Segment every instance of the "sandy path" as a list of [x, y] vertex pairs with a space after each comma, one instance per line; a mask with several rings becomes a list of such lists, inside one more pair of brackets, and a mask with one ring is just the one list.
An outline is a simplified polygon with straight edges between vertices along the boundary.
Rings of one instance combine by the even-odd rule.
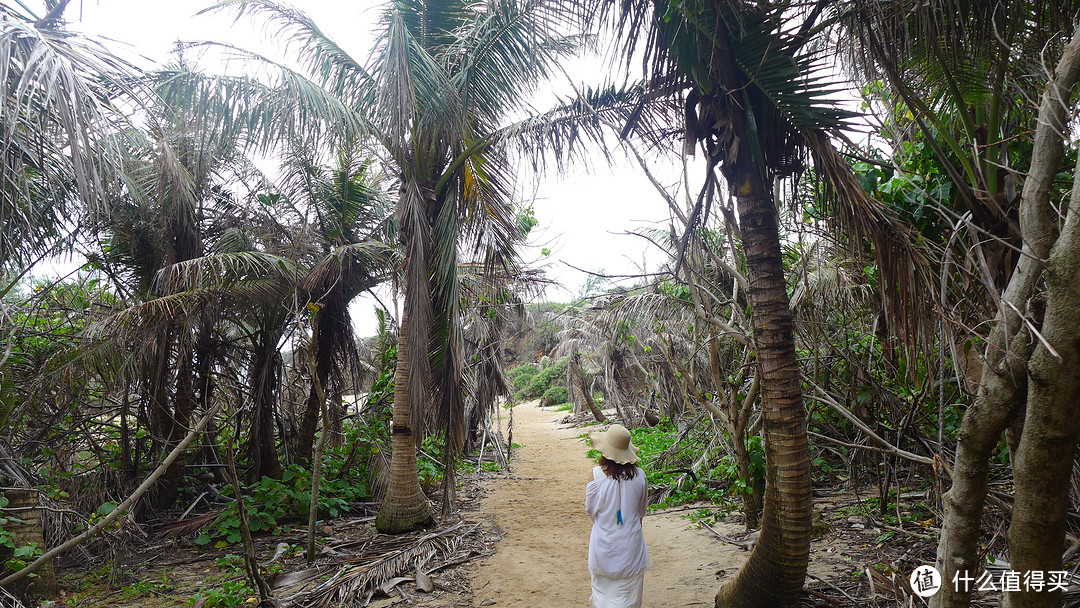
[[[589, 606], [590, 579], [587, 567], [588, 540], [591, 524], [584, 510], [584, 490], [593, 462], [586, 458], [587, 447], [578, 437], [583, 429], [561, 429], [557, 422], [566, 413], [541, 410], [533, 402], [515, 407], [514, 441], [525, 446], [515, 451], [512, 474], [495, 476], [484, 482], [491, 492], [482, 500], [482, 512], [494, 515], [496, 524], [506, 533], [495, 555], [481, 562], [473, 580], [474, 606], [493, 599], [497, 607], [572, 608]], [[722, 568], [731, 576], [747, 555], [718, 541], [706, 531], [689, 527], [689, 521], [679, 516], [687, 511], [649, 514], [644, 521], [644, 533], [653, 566], [646, 574], [644, 607], [712, 606], [712, 597], [719, 586], [717, 571]], [[740, 528], [733, 525], [727, 532], [737, 532]]]

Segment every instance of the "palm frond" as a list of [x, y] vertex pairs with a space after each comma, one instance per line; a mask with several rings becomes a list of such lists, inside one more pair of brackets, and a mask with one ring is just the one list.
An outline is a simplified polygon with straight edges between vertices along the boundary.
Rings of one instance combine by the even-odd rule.
[[458, 65], [454, 69], [455, 88], [461, 91], [464, 105], [475, 117], [498, 117], [512, 111], [525, 109], [529, 90], [538, 83], [551, 76], [554, 63], [578, 48], [578, 37], [557, 34], [559, 27], [565, 27], [565, 11], [544, 0], [492, 0], [477, 7], [478, 14], [467, 22], [447, 53], [450, 61]]
[[283, 44], [283, 50], [300, 61], [301, 66], [325, 89], [341, 100], [352, 101], [358, 84], [370, 81], [371, 77], [363, 66], [324, 33], [307, 14], [291, 6], [269, 0], [225, 0], [203, 10], [199, 14], [214, 12], [232, 12], [237, 20], [247, 15], [262, 18], [266, 36]]
[[209, 129], [235, 132], [244, 143], [260, 151], [266, 151], [279, 142], [303, 137], [315, 141], [342, 132], [348, 135], [371, 131], [363, 115], [353, 110], [351, 105], [305, 75], [264, 56], [221, 43], [202, 44], [226, 50], [252, 62], [270, 72], [266, 82], [249, 76], [237, 77], [217, 75], [209, 76], [182, 68], [166, 69], [151, 75], [162, 98], [171, 106], [185, 108], [217, 122], [206, 125]]
[[161, 293], [174, 293], [191, 290], [214, 289], [225, 292], [237, 285], [254, 281], [265, 283], [279, 282], [283, 287], [298, 284], [301, 271], [295, 261], [276, 254], [258, 251], [241, 251], [216, 253], [170, 265], [160, 270], [155, 284]]
[[[1080, 2], [1072, 0], [1063, 3], [1044, 1], [1005, 3], [989, 1], [969, 2], [891, 0], [886, 2], [849, 0], [836, 5], [837, 22], [847, 39], [859, 42], [841, 47], [848, 57], [848, 65], [860, 70], [866, 79], [888, 79], [881, 69], [882, 62], [888, 62], [897, 68], [914, 89], [938, 89], [943, 81], [934, 77], [948, 74], [962, 90], [974, 96], [989, 89], [987, 76], [993, 73], [987, 66], [1000, 64], [1003, 60], [1010, 64], [1010, 83], [1021, 86], [1033, 76], [1041, 73], [1041, 59], [1049, 46], [1063, 45], [1068, 37], [1061, 34], [1071, 32], [1075, 15], [1080, 11]], [[875, 51], [868, 41], [873, 35], [883, 44]]]
[[317, 300], [334, 288], [340, 286], [346, 301], [351, 300], [361, 292], [371, 288], [387, 280], [395, 267], [402, 262], [401, 250], [376, 241], [364, 241], [335, 248], [308, 272], [302, 283], [303, 287]]
[[539, 168], [544, 168], [552, 161], [558, 169], [589, 160], [584, 153], [586, 143], [598, 144], [605, 160], [611, 159], [604, 140], [604, 133], [613, 131], [621, 137], [634, 137], [644, 139], [653, 147], [662, 148], [682, 134], [682, 129], [674, 126], [681, 121], [680, 109], [670, 99], [676, 89], [672, 82], [634, 82], [625, 84], [581, 89], [576, 97], [567, 100], [541, 114], [528, 117], [500, 129], [495, 136], [508, 147], [521, 153]]
[[446, 529], [420, 536], [410, 535], [395, 537], [382, 546], [382, 553], [373, 557], [360, 557], [346, 560], [342, 569], [309, 591], [300, 594], [292, 599], [297, 605], [310, 608], [325, 608], [331, 606], [353, 605], [364, 601], [376, 587], [395, 576], [414, 571], [418, 565], [434, 558], [451, 554], [464, 539], [478, 528], [478, 524], [471, 524], [463, 521]]
[[0, 80], [5, 86], [0, 98], [0, 214], [0, 259], [24, 257], [20, 241], [40, 251], [34, 232], [13, 228], [48, 221], [47, 214], [65, 214], [67, 196], [57, 197], [55, 205], [25, 206], [23, 196], [34, 196], [41, 187], [32, 183], [39, 180], [46, 190], [59, 189], [78, 197], [91, 212], [105, 210], [103, 167], [118, 161], [119, 152], [109, 134], [124, 127], [126, 120], [113, 102], [118, 94], [133, 100], [144, 99], [130, 78], [136, 69], [110, 52], [95, 38], [67, 33], [41, 21], [28, 21], [11, 10], [0, 12]]
[[385, 134], [383, 141], [398, 164], [406, 166], [413, 160], [412, 140], [415, 134], [459, 133], [464, 131], [466, 118], [463, 114], [460, 93], [449, 80], [449, 76], [437, 59], [410, 28], [406, 18], [407, 12], [400, 3], [392, 5], [384, 17], [384, 29], [373, 52], [370, 69], [373, 81], [365, 102], [373, 108], [380, 132]]
[[714, 76], [706, 71], [714, 54], [729, 49], [751, 88], [759, 92], [795, 128], [835, 129], [855, 114], [838, 108], [826, 99], [837, 92], [836, 84], [827, 79], [811, 77], [821, 66], [812, 53], [799, 53], [801, 38], [785, 30], [785, 22], [792, 17], [783, 3], [759, 10], [748, 10], [744, 4], [737, 2], [692, 2], [680, 4], [662, 27], [678, 63], [689, 72], [704, 92], [710, 93], [718, 86]]
[[835, 227], [854, 238], [840, 240], [850, 243], [853, 256], [859, 260], [863, 255], [863, 242], [871, 242], [879, 275], [881, 297], [889, 329], [894, 335], [903, 337], [908, 346], [915, 344], [918, 337], [928, 338], [920, 343], [931, 344], [928, 334], [931, 330], [937, 287], [930, 273], [931, 265], [927, 249], [916, 244], [922, 242], [912, 230], [902, 223], [879, 201], [868, 195], [856, 179], [848, 164], [823, 133], [811, 131], [804, 134], [814, 158], [814, 163], [826, 188], [825, 200]]

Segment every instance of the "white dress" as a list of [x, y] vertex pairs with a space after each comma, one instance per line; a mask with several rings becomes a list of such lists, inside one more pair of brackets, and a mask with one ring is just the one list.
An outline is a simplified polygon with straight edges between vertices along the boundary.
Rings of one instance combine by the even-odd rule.
[[593, 523], [589, 547], [589, 567], [592, 577], [592, 604], [594, 608], [641, 608], [644, 574], [649, 565], [649, 558], [642, 531], [642, 520], [647, 504], [647, 482], [644, 472], [638, 467], [633, 479], [618, 481], [606, 476], [600, 466], [593, 469], [594, 480], [586, 486], [586, 509]]

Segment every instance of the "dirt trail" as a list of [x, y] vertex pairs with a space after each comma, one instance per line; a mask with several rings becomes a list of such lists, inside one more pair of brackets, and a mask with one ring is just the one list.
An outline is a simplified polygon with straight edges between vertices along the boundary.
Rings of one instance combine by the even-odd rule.
[[[590, 579], [587, 567], [588, 541], [591, 523], [583, 508], [585, 487], [593, 462], [586, 458], [587, 447], [578, 437], [584, 430], [579, 428], [561, 428], [557, 421], [566, 413], [540, 409], [533, 401], [514, 408], [514, 441], [524, 446], [515, 451], [511, 474], [495, 476], [484, 482], [491, 492], [482, 500], [482, 512], [492, 514], [506, 536], [499, 543], [496, 554], [482, 562], [472, 582], [475, 606], [492, 599], [497, 607], [570, 608], [589, 606]], [[644, 607], [712, 607], [712, 598], [719, 586], [718, 569], [733, 575], [747, 554], [718, 541], [707, 531], [692, 527], [681, 511], [646, 515], [643, 528], [652, 563], [645, 580]], [[740, 526], [725, 527], [726, 534], [740, 531]]]

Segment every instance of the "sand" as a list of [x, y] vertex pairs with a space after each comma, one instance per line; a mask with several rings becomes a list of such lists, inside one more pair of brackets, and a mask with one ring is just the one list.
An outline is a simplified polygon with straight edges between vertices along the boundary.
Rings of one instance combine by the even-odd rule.
[[[590, 579], [587, 567], [588, 542], [591, 523], [584, 509], [584, 493], [593, 463], [586, 456], [588, 448], [579, 437], [586, 429], [564, 428], [558, 422], [566, 413], [540, 409], [534, 401], [514, 408], [514, 442], [524, 445], [513, 453], [512, 472], [485, 480], [489, 492], [482, 501], [482, 512], [494, 515], [495, 523], [506, 535], [498, 544], [497, 553], [479, 564], [472, 582], [474, 605], [479, 606], [492, 599], [498, 607], [589, 607]], [[711, 533], [692, 524], [685, 516], [688, 509], [648, 514], [642, 524], [653, 567], [646, 573], [644, 606], [687, 607], [712, 606], [712, 599], [724, 575], [734, 575], [748, 553], [719, 541]], [[741, 526], [727, 525], [720, 531], [731, 535], [743, 531]], [[503, 411], [504, 429], [508, 418]]]

